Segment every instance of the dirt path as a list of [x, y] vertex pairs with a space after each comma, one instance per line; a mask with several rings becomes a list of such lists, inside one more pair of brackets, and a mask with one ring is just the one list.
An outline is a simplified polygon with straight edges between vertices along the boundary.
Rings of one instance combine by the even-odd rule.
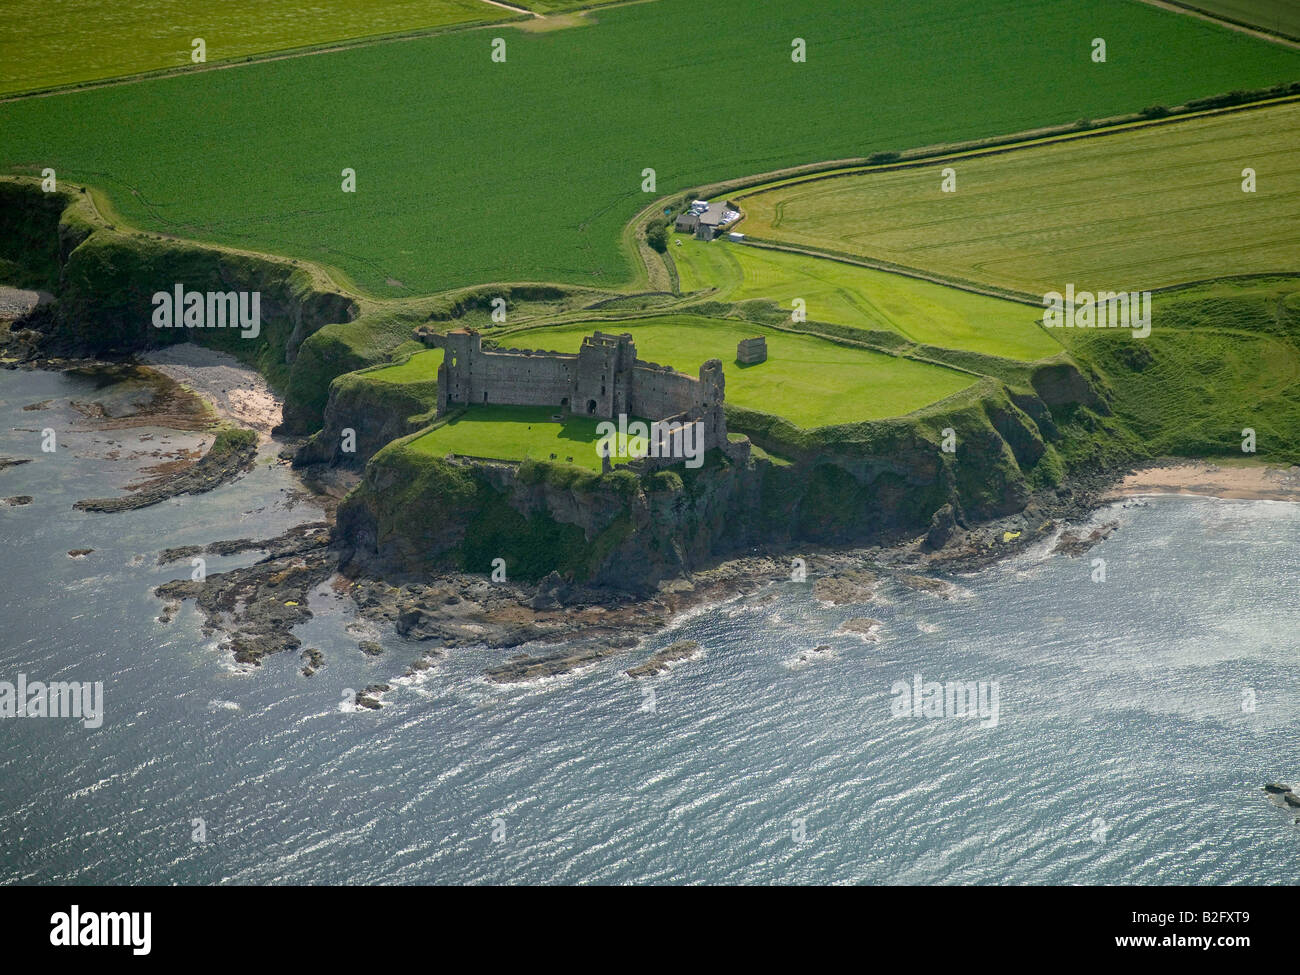
[[326, 54], [380, 44], [407, 41], [465, 30], [480, 30], [510, 26], [526, 30], [560, 29], [594, 22], [585, 15], [594, 10], [654, 1], [650, 0], [626, 0], [601, 5], [597, 7], [546, 16], [499, 0], [481, 0], [483, 2], [514, 13], [530, 15], [530, 21], [503, 21], [495, 23], [472, 23], [442, 25], [386, 35], [352, 38], [297, 50], [254, 53], [226, 61], [200, 65], [187, 65], [89, 81], [42, 90], [9, 94], [0, 97], [0, 104], [27, 98], [42, 98], [100, 88], [141, 82], [179, 74], [231, 69], [260, 63]]
[[1300, 43], [1284, 36], [1230, 21], [1192, 7], [1163, 0], [1141, 0], [1149, 5], [1211, 23], [1261, 39], [1296, 49], [1300, 49]]
[[529, 14], [535, 18], [541, 19], [543, 15], [535, 11], [529, 10], [526, 8], [503, 2], [499, 0], [483, 0], [481, 1], [503, 9], [522, 14]]

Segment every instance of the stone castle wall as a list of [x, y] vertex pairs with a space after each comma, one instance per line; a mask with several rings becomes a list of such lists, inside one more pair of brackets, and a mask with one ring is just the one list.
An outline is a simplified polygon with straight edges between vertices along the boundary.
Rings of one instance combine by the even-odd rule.
[[469, 405], [491, 404], [514, 405], [554, 405], [559, 408], [563, 399], [570, 395], [578, 358], [544, 354], [507, 353], [503, 354], [482, 354], [472, 357], [464, 370], [450, 370], [448, 376], [450, 400]]
[[620, 415], [681, 423], [698, 421], [703, 424], [706, 449], [727, 445], [727, 435], [724, 415], [725, 381], [720, 360], [710, 360], [701, 366], [698, 378], [636, 358], [636, 350], [630, 334], [614, 335], [598, 332], [584, 339], [578, 354], [519, 349], [483, 350], [479, 333], [462, 329], [440, 334], [424, 328], [416, 334], [428, 346], [445, 349], [444, 361], [438, 372], [438, 407], [440, 416], [455, 405], [520, 405], [553, 407], [557, 411], [617, 421]]

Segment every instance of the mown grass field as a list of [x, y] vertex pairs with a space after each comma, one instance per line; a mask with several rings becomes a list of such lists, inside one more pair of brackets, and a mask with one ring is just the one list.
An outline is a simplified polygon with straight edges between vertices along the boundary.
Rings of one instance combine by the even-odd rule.
[[507, 19], [518, 15], [480, 0], [367, 0], [366, 4], [334, 3], [306, 6], [294, 0], [225, 0], [218, 4], [186, 0], [117, 0], [48, 0], [20, 15], [12, 11], [0, 20], [0, 94], [110, 78], [191, 64], [192, 40], [204, 38], [208, 64], [263, 53], [404, 31]]
[[805, 300], [808, 320], [863, 328], [893, 330], [911, 341], [1030, 361], [1060, 352], [1062, 346], [1037, 324], [1042, 311], [1014, 302], [835, 261], [762, 249], [724, 241], [702, 242], [683, 235], [671, 235], [669, 253], [677, 267], [683, 292], [717, 287], [719, 299], [733, 301], [767, 297], [788, 311], [797, 297]]
[[[948, 0], [878, 0], [864, 18], [859, 0], [801, 0], [765, 6], [761, 17], [747, 0], [714, 0], [705, 31], [694, 0], [659, 0], [600, 9], [588, 27], [530, 33], [509, 28], [507, 62], [491, 61], [491, 31], [462, 31], [0, 104], [0, 170], [31, 173], [53, 166], [64, 179], [101, 188], [124, 221], [181, 236], [322, 262], [373, 295], [429, 293], [491, 281], [557, 281], [617, 286], [634, 279], [633, 260], [620, 241], [623, 226], [655, 196], [797, 164], [1013, 132], [1300, 78], [1300, 52], [1129, 0], [994, 0], [958, 5]], [[1089, 41], [1097, 35], [1111, 38], [1107, 64], [1091, 62]], [[795, 36], [809, 42], [806, 64], [790, 60]], [[356, 170], [357, 193], [341, 193], [341, 170]], [[646, 167], [658, 173], [655, 193], [641, 190]]]
[[[515, 345], [576, 353], [583, 337], [595, 329], [632, 333], [640, 359], [665, 364], [692, 375], [710, 358], [720, 359], [725, 369], [727, 403], [783, 417], [803, 428], [849, 423], [906, 414], [970, 386], [977, 378], [959, 371], [831, 342], [812, 336], [784, 332], [731, 321], [676, 315], [613, 323], [590, 323], [531, 329], [500, 338], [502, 346]], [[767, 362], [742, 367], [734, 360], [739, 340], [761, 334], [766, 337], [769, 354]]]
[[379, 369], [371, 370], [365, 374], [366, 379], [398, 384], [421, 382], [436, 380], [437, 371], [442, 362], [443, 351], [438, 348], [412, 354], [405, 362]]
[[1180, 5], [1222, 16], [1233, 21], [1258, 27], [1294, 38], [1300, 38], [1300, 5], [1293, 0], [1175, 0]]
[[[966, 279], [1038, 294], [1075, 284], [1079, 289], [1140, 290], [1231, 274], [1300, 270], [1300, 105], [1292, 104], [1197, 119], [923, 167], [791, 184], [744, 198], [747, 217], [740, 229], [755, 236], [870, 257]], [[957, 192], [941, 193], [941, 170], [948, 165], [957, 171]], [[1256, 170], [1256, 193], [1242, 192], [1242, 170]]]
[[450, 453], [510, 460], [538, 459], [547, 461], [553, 453], [559, 461], [569, 461], [578, 466], [597, 471], [602, 468], [597, 448], [597, 419], [571, 415], [558, 423], [550, 418], [557, 410], [547, 407], [477, 406], [469, 408], [460, 416], [412, 441], [406, 449], [436, 457], [443, 457]]

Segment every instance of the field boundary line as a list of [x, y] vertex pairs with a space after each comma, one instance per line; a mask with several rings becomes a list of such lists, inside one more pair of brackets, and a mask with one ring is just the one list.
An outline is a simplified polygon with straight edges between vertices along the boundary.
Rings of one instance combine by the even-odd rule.
[[350, 38], [252, 53], [202, 64], [185, 64], [99, 79], [0, 94], [0, 104], [32, 98], [42, 98], [187, 75], [222, 70], [309, 56], [342, 52], [376, 45], [420, 39], [465, 31], [512, 25], [533, 19], [531, 15], [521, 15], [515, 18], [491, 21], [472, 21]]
[[1226, 275], [1222, 275], [1172, 284], [1150, 289], [1152, 294], [1162, 294], [1220, 283], [1246, 283], [1257, 280], [1262, 281], [1276, 279], [1300, 278], [1300, 272], [1294, 271], [1265, 271]]
[[1192, 17], [1291, 48], [1300, 49], [1300, 39], [1279, 30], [1272, 30], [1261, 25], [1240, 21], [1223, 14], [1216, 13], [1179, 0], [1138, 0], [1150, 6]]
[[1041, 298], [1027, 293], [951, 278], [932, 272], [871, 258], [820, 250], [815, 248], [747, 236], [744, 240], [730, 243], [762, 249], [796, 254], [908, 277], [959, 290], [1041, 308], [1043, 304]]
[[834, 169], [811, 172], [804, 176], [777, 179], [767, 184], [749, 186], [735, 196], [736, 200], [743, 199], [776, 189], [843, 177], [914, 169], [954, 160], [982, 158], [1045, 146], [1140, 131], [1148, 128], [1246, 111], [1257, 110], [1300, 102], [1300, 95], [1287, 95], [1229, 106], [1224, 106], [1171, 115], [1163, 118], [1134, 120], [1111, 123], [1103, 121], [1096, 127], [1027, 138], [1012, 136], [1007, 141], [985, 147], [970, 148], [918, 149], [911, 158], [879, 164], [835, 165]]
[[126, 74], [0, 94], [0, 104], [27, 98], [44, 97], [213, 70], [218, 70], [291, 58], [333, 53], [380, 44], [503, 26], [519, 27], [537, 20], [545, 21], [551, 17], [584, 15], [601, 10], [650, 2], [655, 0], [614, 0], [577, 7], [546, 15], [497, 0], [480, 1], [514, 13], [516, 17], [497, 20], [475, 20], [347, 38], [250, 53], [199, 65], [185, 64]]

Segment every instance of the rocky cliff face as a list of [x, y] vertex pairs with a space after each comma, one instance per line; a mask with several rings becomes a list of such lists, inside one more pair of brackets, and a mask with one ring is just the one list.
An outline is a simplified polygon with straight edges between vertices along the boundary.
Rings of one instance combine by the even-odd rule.
[[674, 471], [638, 476], [622, 470], [602, 477], [562, 465], [527, 463], [519, 467], [483, 464], [468, 465], [421, 457], [394, 444], [371, 460], [363, 483], [340, 505], [337, 534], [346, 548], [345, 567], [383, 574], [421, 574], [439, 567], [489, 573], [500, 558], [510, 579], [535, 580], [555, 571], [568, 578], [631, 590], [644, 589], [662, 578], [680, 575], [700, 566], [716, 552], [744, 541], [757, 526], [742, 514], [759, 503], [765, 464], [738, 465], [719, 455], [686, 481]]
[[[282, 385], [304, 339], [327, 323], [348, 320], [356, 314], [352, 301], [341, 295], [314, 289], [307, 274], [289, 264], [173, 241], [165, 241], [103, 229], [94, 231], [70, 251], [63, 266], [58, 295], [58, 340], [66, 352], [78, 355], [118, 354], [187, 340], [222, 349], [257, 365], [274, 381]], [[260, 296], [260, 333], [256, 338], [244, 339], [237, 328], [154, 328], [151, 322], [154, 292], [170, 291], [177, 285], [196, 292], [258, 292]]]
[[[291, 262], [251, 255], [116, 228], [101, 221], [83, 197], [75, 194], [44, 194], [31, 182], [0, 181], [0, 229], [20, 239], [43, 240], [46, 245], [22, 256], [24, 273], [48, 278], [57, 301], [32, 325], [43, 332], [43, 353], [70, 356], [119, 355], [189, 340], [228, 352], [260, 369], [274, 385], [283, 389], [303, 341], [326, 324], [353, 320], [358, 310], [350, 297], [318, 288], [309, 273]], [[173, 290], [177, 284], [196, 292], [259, 292], [261, 328], [258, 337], [246, 339], [234, 328], [154, 328], [152, 295]]]
[[760, 454], [741, 460], [714, 451], [700, 470], [672, 469], [638, 477], [625, 469], [602, 477], [559, 464], [467, 465], [419, 456], [401, 444], [392, 444], [369, 462], [364, 480], [339, 509], [337, 537], [346, 550], [344, 563], [356, 571], [416, 575], [447, 568], [488, 573], [501, 558], [510, 579], [535, 580], [554, 572], [568, 579], [638, 592], [662, 580], [699, 570], [717, 558], [754, 546], [787, 546], [808, 543], [856, 545], [894, 542], [1018, 512], [1026, 506], [1034, 489], [1058, 483], [1062, 470], [1050, 441], [1060, 434], [1050, 409], [1034, 393], [990, 385], [965, 400], [902, 420], [809, 432], [781, 439], [781, 423], [737, 412], [736, 421], [790, 463], [776, 463]]
[[[320, 463], [360, 470], [372, 456], [389, 443], [416, 431], [430, 422], [437, 402], [437, 382], [392, 383], [368, 379], [365, 372], [344, 374], [330, 383], [322, 428], [300, 448], [294, 459], [295, 467]], [[351, 431], [351, 451], [346, 449], [349, 442], [347, 431]]]

